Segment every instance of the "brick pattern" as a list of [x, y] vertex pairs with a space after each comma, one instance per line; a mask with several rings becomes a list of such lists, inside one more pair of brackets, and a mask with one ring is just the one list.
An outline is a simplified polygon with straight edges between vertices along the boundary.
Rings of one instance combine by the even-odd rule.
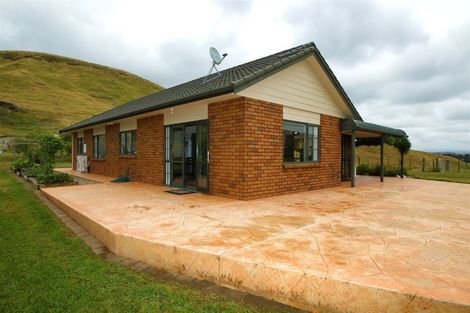
[[232, 100], [209, 104], [209, 110], [211, 162], [210, 167], [210, 193], [225, 196], [246, 200], [276, 195], [336, 186], [340, 184], [340, 162], [341, 144], [340, 123], [339, 118], [325, 115], [321, 115], [320, 138], [320, 162], [312, 164], [297, 164], [290, 166], [283, 166], [283, 136], [282, 132], [283, 118], [282, 105], [267, 102], [248, 98], [238, 98]]
[[[341, 138], [339, 118], [321, 114], [320, 139], [320, 163], [283, 165], [283, 105], [242, 97], [225, 101], [209, 104], [209, 134], [210, 164], [209, 193], [245, 200], [336, 186], [341, 182]], [[91, 159], [90, 172], [114, 177], [129, 175], [136, 181], [155, 184], [162, 184], [164, 180], [164, 134], [163, 115], [156, 115], [137, 120], [137, 155], [133, 157], [119, 155], [119, 124], [106, 126], [106, 158], [102, 160], [93, 160], [93, 129], [84, 130], [84, 141], [87, 145], [87, 155]]]
[[136, 180], [147, 183], [159, 184], [163, 184], [164, 180], [164, 119], [162, 114], [160, 114], [136, 120], [137, 122], [137, 170]]
[[237, 198], [243, 193], [243, 183], [245, 179], [244, 162], [244, 158], [246, 151], [246, 147], [243, 138], [246, 137], [244, 123], [245, 120], [246, 102], [238, 98], [236, 99], [209, 104], [208, 114], [209, 120], [209, 148], [210, 154], [209, 175], [210, 193]]
[[[118, 177], [128, 175], [134, 180], [147, 183], [162, 184], [163, 180], [163, 151], [164, 135], [163, 116], [162, 114], [139, 119], [137, 121], [137, 154], [132, 156], [126, 156], [120, 155], [120, 126], [118, 122], [112, 125], [107, 125], [105, 129], [105, 158], [101, 160], [93, 158], [93, 129], [88, 129], [84, 131], [84, 141], [87, 146], [87, 155], [90, 160], [90, 165], [89, 172], [105, 176]], [[73, 142], [76, 146], [76, 135]], [[75, 160], [76, 154], [73, 154]]]

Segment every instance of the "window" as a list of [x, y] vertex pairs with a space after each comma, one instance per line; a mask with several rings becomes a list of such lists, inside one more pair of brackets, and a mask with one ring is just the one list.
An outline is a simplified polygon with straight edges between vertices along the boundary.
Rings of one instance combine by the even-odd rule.
[[136, 154], [136, 130], [132, 130], [128, 131], [125, 131], [120, 133], [120, 153], [121, 155], [125, 155]]
[[76, 144], [78, 145], [76, 145], [77, 151], [77, 155], [81, 155], [84, 154], [84, 146], [83, 137], [78, 137], [77, 140]]
[[284, 162], [292, 163], [293, 162], [319, 162], [319, 126], [304, 123], [284, 121], [283, 129], [284, 137]]
[[98, 136], [93, 136], [93, 156], [94, 158], [103, 159], [105, 156], [105, 135], [96, 135]]

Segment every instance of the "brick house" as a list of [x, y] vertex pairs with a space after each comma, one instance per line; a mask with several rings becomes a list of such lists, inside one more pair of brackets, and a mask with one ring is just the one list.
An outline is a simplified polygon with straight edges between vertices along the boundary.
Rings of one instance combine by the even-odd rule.
[[309, 43], [221, 71], [220, 77], [213, 73], [205, 83], [202, 77], [129, 102], [65, 128], [60, 132], [73, 134], [73, 169], [77, 170], [77, 155], [86, 155], [89, 160], [89, 172], [113, 177], [128, 176], [135, 181], [194, 189], [212, 194], [247, 200], [276, 195], [336, 186], [343, 180], [350, 180], [354, 187], [354, 149], [356, 138], [382, 138], [386, 135], [407, 136], [402, 130], [364, 122], [315, 45]]

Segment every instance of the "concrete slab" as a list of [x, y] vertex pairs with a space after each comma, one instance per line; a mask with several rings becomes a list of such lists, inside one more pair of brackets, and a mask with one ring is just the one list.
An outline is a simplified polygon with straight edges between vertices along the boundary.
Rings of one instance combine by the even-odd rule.
[[470, 185], [408, 179], [388, 178], [385, 183], [379, 183], [375, 178], [359, 177], [357, 188], [351, 189], [346, 186], [250, 201], [240, 201], [197, 193], [179, 196], [163, 192], [169, 188], [137, 183], [114, 184], [110, 183], [41, 189], [43, 193], [118, 255], [186, 275], [215, 282], [221, 285], [255, 294], [303, 309], [343, 312], [470, 312]]

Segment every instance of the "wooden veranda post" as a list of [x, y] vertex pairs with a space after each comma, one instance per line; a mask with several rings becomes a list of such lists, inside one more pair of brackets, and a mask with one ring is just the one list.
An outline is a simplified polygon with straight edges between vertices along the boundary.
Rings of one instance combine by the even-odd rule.
[[356, 135], [355, 130], [353, 130], [351, 136], [351, 151], [350, 155], [351, 161], [350, 159], [351, 167], [351, 187], [355, 187], [355, 140]]
[[384, 135], [381, 135], [380, 148], [380, 182], [383, 182], [384, 180]]
[[404, 178], [404, 153], [400, 152], [400, 177], [403, 178]]

